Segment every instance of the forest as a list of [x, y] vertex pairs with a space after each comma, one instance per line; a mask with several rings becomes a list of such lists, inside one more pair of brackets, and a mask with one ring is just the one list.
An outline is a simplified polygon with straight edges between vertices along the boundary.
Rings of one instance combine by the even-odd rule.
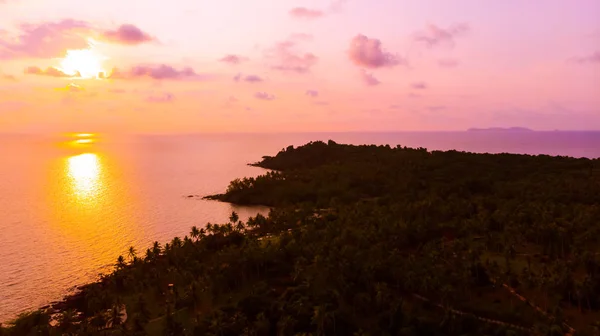
[[192, 228], [187, 236], [164, 243], [156, 242], [145, 251], [130, 249], [128, 255], [115, 258], [115, 270], [58, 303], [24, 314], [0, 328], [0, 335], [357, 335], [600, 335], [600, 159], [504, 154], [479, 154], [455, 151], [433, 151], [417, 148], [365, 145], [359, 146], [316, 141], [299, 147], [290, 146], [251, 165], [267, 169], [263, 176], [233, 180], [223, 194], [209, 195], [206, 199], [245, 205], [265, 205], [273, 208], [268, 216], [258, 215], [244, 222], [233, 212], [228, 222]]

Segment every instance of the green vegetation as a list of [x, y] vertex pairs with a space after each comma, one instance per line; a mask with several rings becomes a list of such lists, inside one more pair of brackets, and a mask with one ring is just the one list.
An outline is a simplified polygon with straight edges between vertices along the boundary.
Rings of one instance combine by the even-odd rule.
[[[0, 335], [453, 335], [597, 335], [600, 318], [600, 266], [598, 242], [600, 238], [600, 160], [544, 156], [472, 154], [454, 151], [443, 152], [384, 146], [354, 146], [313, 142], [298, 148], [289, 147], [273, 157], [266, 157], [255, 165], [272, 170], [261, 177], [234, 180], [225, 193], [207, 198], [242, 204], [260, 204], [274, 207], [268, 217], [258, 216], [242, 223], [234, 212], [228, 223], [191, 229], [190, 236], [161, 245], [156, 243], [142, 255], [131, 249], [127, 258], [119, 257], [114, 271], [53, 308], [56, 317], [49, 327], [50, 309], [28, 313], [0, 331]], [[126, 309], [127, 319], [121, 324], [121, 315]]]

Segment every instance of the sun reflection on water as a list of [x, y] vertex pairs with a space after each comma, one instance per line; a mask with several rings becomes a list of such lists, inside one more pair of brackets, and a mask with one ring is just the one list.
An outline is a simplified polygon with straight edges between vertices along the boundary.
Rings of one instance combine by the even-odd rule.
[[100, 161], [98, 155], [91, 153], [79, 154], [81, 155], [72, 156], [67, 159], [67, 174], [71, 181], [74, 193], [80, 202], [90, 202], [99, 194], [101, 185], [101, 178], [100, 180], [101, 168]]

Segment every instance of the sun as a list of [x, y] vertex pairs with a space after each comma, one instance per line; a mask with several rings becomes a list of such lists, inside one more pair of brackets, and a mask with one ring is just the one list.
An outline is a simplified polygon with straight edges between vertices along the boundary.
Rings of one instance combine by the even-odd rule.
[[101, 75], [106, 73], [102, 64], [106, 58], [95, 51], [91, 49], [81, 49], [77, 50], [67, 50], [66, 56], [62, 59], [61, 64], [59, 69], [66, 74], [71, 76], [85, 78], [99, 78]]

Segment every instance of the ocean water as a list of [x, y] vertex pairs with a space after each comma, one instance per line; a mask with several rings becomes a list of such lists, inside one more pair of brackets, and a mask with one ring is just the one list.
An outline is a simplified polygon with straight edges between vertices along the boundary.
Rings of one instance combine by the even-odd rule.
[[91, 143], [73, 143], [74, 139], [64, 136], [0, 135], [0, 321], [7, 321], [21, 312], [39, 307], [60, 299], [79, 285], [97, 279], [99, 273], [110, 271], [119, 255], [125, 255], [129, 246], [134, 246], [141, 254], [153, 241], [168, 242], [174, 237], [187, 235], [193, 225], [204, 226], [207, 222], [224, 223], [232, 211], [238, 212], [242, 218], [269, 211], [263, 207], [239, 207], [217, 202], [185, 197], [189, 195], [204, 195], [223, 192], [231, 179], [239, 177], [260, 175], [264, 170], [245, 164], [258, 161], [264, 155], [273, 155], [288, 145], [300, 145], [312, 140], [334, 140], [339, 143], [366, 144], [386, 144], [444, 150], [453, 149], [477, 152], [541, 154], [596, 158], [600, 157], [600, 132], [408, 132], [398, 133], [228, 134], [159, 136], [99, 136]]

